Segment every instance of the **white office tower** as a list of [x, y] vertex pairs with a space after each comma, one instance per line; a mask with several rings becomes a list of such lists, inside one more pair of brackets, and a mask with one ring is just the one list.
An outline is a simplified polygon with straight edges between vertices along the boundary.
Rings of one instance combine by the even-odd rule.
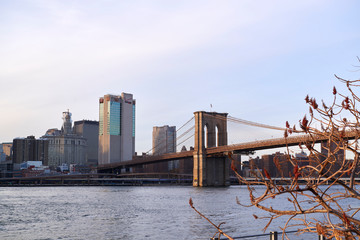
[[135, 153], [135, 101], [132, 94], [123, 93], [120, 95], [106, 95], [99, 99], [99, 154], [98, 161], [99, 165], [119, 162], [132, 160]]

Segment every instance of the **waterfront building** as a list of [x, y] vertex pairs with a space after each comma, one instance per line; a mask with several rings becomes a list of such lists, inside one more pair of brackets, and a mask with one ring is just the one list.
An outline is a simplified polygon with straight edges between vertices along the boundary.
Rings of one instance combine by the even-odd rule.
[[8, 178], [13, 177], [13, 164], [11, 160], [5, 160], [7, 161], [0, 162], [0, 178]]
[[79, 121], [75, 121], [74, 124], [74, 133], [77, 135], [82, 137], [86, 139], [87, 143], [87, 148], [86, 152], [87, 158], [87, 163], [90, 165], [97, 165], [98, 163], [98, 153], [99, 131], [99, 122], [97, 121], [83, 120]]
[[[179, 169], [178, 173], [187, 174], [193, 174], [193, 169], [194, 161], [189, 161], [186, 159], [180, 159], [179, 162]], [[187, 149], [184, 145], [181, 149], [181, 152], [183, 152], [187, 151]], [[194, 150], [193, 146], [192, 148], [191, 146], [189, 150]]]
[[48, 130], [44, 136], [42, 136], [42, 139], [47, 139], [49, 142], [49, 159], [48, 164], [51, 169], [55, 169], [59, 166], [65, 164], [69, 166], [71, 164], [87, 164], [87, 142], [85, 138], [81, 136], [76, 135], [73, 131], [72, 126], [71, 113], [69, 111], [63, 112], [63, 122], [61, 130], [54, 128]]
[[267, 170], [271, 177], [290, 177], [292, 176], [293, 166], [289, 160], [288, 161], [289, 156], [286, 154], [278, 152], [274, 153], [275, 154], [262, 155], [263, 170]]
[[34, 168], [38, 168], [44, 165], [42, 163], [41, 161], [27, 161], [25, 162], [24, 162], [20, 164], [20, 168], [21, 170], [25, 169]]
[[[248, 161], [242, 161], [241, 163], [241, 170], [240, 175], [245, 177], [249, 177], [250, 175], [250, 162]], [[236, 168], [239, 169], [240, 169], [240, 168]]]
[[155, 126], [153, 127], [152, 140], [152, 149], [153, 155], [161, 155], [167, 153], [171, 153], [176, 152], [176, 127], [174, 126], [170, 126], [166, 125], [161, 127]]
[[232, 170], [231, 165], [233, 165], [236, 169], [238, 174], [244, 176], [243, 173], [246, 168], [249, 169], [249, 165], [248, 164], [249, 162], [245, 165], [242, 164], [241, 158], [241, 154], [234, 153], [236, 154], [232, 154], [232, 158], [234, 161], [234, 162], [230, 164], [229, 169], [229, 173], [231, 177], [236, 177], [236, 175], [235, 171]]
[[310, 160], [308, 155], [302, 150], [300, 153], [295, 153], [295, 158], [297, 161], [298, 166], [300, 167], [305, 166], [310, 164]]
[[342, 164], [346, 157], [346, 153], [345, 152], [341, 147], [338, 142], [325, 140], [321, 142], [321, 149], [320, 162], [316, 159], [311, 159], [310, 163], [314, 166], [316, 166], [322, 162], [326, 160], [327, 160], [332, 164], [327, 164], [325, 167], [325, 171], [329, 171], [328, 174], [333, 174], [338, 171], [341, 167]]
[[3, 151], [3, 146], [4, 145], [0, 144], [0, 162], [4, 162], [6, 159], [6, 155]]
[[12, 154], [12, 147], [13, 143], [11, 142], [5, 142], [0, 144], [0, 162], [2, 161], [6, 161], [11, 160]]
[[[294, 166], [289, 160], [289, 156], [286, 154], [278, 152], [272, 154], [262, 155], [260, 159], [259, 157], [249, 159], [248, 168], [250, 169], [243, 171], [243, 176], [250, 177], [252, 171], [258, 170], [264, 174], [264, 169], [268, 172], [271, 177], [283, 177], [287, 178], [293, 176], [293, 172]], [[294, 164], [296, 164], [300, 167], [308, 165], [312, 161], [310, 161], [308, 156], [303, 150], [299, 153], [295, 153]]]
[[11, 158], [12, 160], [12, 147], [13, 143], [11, 142], [0, 143], [0, 178], [9, 177], [13, 177], [13, 164]]
[[[176, 152], [176, 127], [174, 126], [170, 126], [166, 125], [164, 126], [155, 126], [153, 127], [152, 138], [152, 151], [153, 155], [160, 155], [168, 153], [172, 153]], [[175, 161], [171, 161], [162, 163], [158, 163], [154, 165], [154, 171], [157, 172], [163, 172], [172, 171], [178, 168], [179, 166], [179, 160], [173, 160]]]
[[15, 164], [20, 164], [24, 162], [31, 161], [40, 161], [44, 164], [42, 165], [47, 165], [48, 163], [48, 150], [49, 144], [48, 140], [44, 139], [37, 139], [36, 140], [34, 136], [29, 136], [25, 138], [15, 138], [13, 141], [13, 155], [12, 162]]
[[255, 158], [250, 157], [249, 162], [249, 168], [247, 169], [243, 169], [245, 170], [244, 175], [246, 177], [260, 177], [262, 173], [264, 166], [262, 159], [258, 156]]
[[20, 165], [20, 172], [22, 177], [33, 177], [45, 174], [49, 174], [50, 172], [50, 170], [48, 166], [43, 166], [41, 161], [27, 161], [29, 162], [25, 162]]
[[92, 166], [86, 165], [70, 164], [69, 171], [71, 173], [90, 173], [93, 169], [90, 167]]
[[111, 95], [109, 94], [99, 99], [99, 148], [98, 161], [99, 165], [132, 160], [132, 158], [135, 154], [135, 101], [132, 94], [125, 93], [121, 93], [121, 95]]

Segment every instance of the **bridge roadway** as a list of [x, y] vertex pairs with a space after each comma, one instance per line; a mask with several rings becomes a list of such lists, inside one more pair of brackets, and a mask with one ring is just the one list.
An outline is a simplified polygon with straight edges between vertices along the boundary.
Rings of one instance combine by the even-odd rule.
[[[284, 138], [277, 138], [250, 142], [238, 144], [228, 145], [216, 147], [206, 148], [206, 154], [211, 156], [212, 155], [223, 154], [229, 152], [246, 152], [276, 148], [284, 147], [289, 146], [294, 146], [308, 142], [320, 143], [320, 142], [328, 139], [326, 136], [322, 137], [318, 136], [313, 138], [308, 135], [300, 135]], [[194, 151], [192, 149], [191, 151], [187, 151], [175, 153], [171, 153], [160, 155], [156, 155], [134, 156], [132, 160], [115, 163], [100, 165], [98, 166], [98, 170], [103, 170], [115, 168], [123, 168], [137, 166], [141, 165], [161, 162], [182, 159], [192, 159]], [[350, 140], [360, 136], [360, 132], [356, 131], [350, 131], [346, 133], [346, 138]]]

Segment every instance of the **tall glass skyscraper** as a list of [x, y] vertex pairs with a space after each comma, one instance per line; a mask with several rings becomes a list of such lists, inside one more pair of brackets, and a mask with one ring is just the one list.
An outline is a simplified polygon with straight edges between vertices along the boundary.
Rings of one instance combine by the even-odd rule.
[[98, 161], [99, 165], [124, 161], [132, 160], [132, 158], [135, 153], [135, 101], [132, 94], [124, 93], [120, 95], [106, 95], [99, 99], [99, 154]]

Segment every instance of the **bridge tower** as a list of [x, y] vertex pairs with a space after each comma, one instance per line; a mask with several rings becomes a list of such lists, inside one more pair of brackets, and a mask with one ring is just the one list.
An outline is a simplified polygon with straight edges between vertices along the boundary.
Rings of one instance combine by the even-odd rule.
[[229, 175], [229, 169], [230, 161], [225, 155], [215, 156], [207, 156], [206, 148], [208, 148], [227, 145], [227, 113], [222, 113], [199, 111], [194, 113], [195, 117], [195, 144], [193, 156], [194, 163], [193, 176], [193, 186], [199, 187], [208, 186], [226, 186], [230, 184]]

